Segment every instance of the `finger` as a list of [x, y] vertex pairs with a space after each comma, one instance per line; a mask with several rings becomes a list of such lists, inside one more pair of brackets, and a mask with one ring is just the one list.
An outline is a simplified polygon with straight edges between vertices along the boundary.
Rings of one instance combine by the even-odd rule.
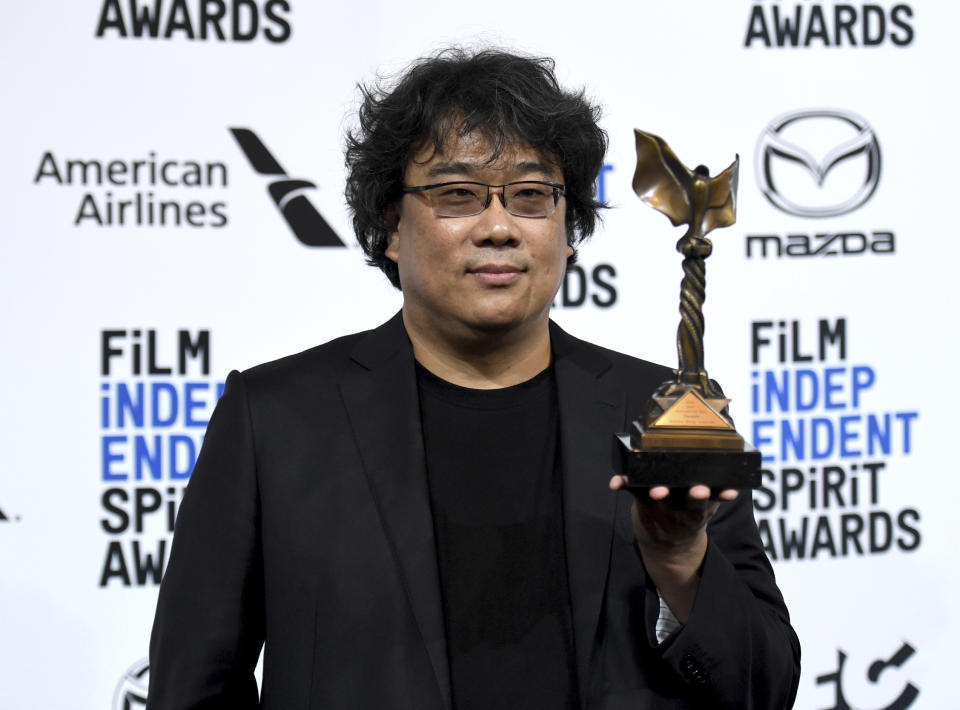
[[717, 491], [715, 495], [713, 489], [703, 485], [695, 485], [689, 490], [688, 494], [691, 499], [700, 501], [712, 498], [718, 498], [725, 501], [730, 501], [736, 499], [740, 492], [736, 489], [724, 489]]
[[616, 475], [610, 478], [609, 485], [610, 489], [616, 491], [624, 489], [628, 485], [628, 480], [626, 476], [616, 476]]
[[691, 487], [688, 492], [688, 495], [691, 499], [701, 501], [710, 499], [711, 493], [711, 489], [707, 486], [700, 484]]
[[670, 489], [665, 486], [657, 486], [649, 489], [649, 496], [651, 500], [658, 501], [666, 499], [670, 493]]

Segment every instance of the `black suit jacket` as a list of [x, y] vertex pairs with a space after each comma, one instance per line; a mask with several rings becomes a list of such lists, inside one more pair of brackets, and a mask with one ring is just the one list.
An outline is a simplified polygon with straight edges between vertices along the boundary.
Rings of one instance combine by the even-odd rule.
[[[259, 706], [253, 670], [265, 639], [261, 707], [276, 710], [359, 708], [429, 710], [451, 708], [445, 635], [412, 351], [399, 315], [376, 330], [342, 338], [297, 355], [231, 375], [213, 417], [178, 516], [171, 557], [161, 588], [151, 643], [150, 710], [218, 707], [240, 709]], [[635, 545], [630, 515], [631, 495], [608, 491], [613, 432], [625, 430], [653, 389], [670, 374], [668, 370], [576, 340], [551, 323], [562, 442], [564, 527], [579, 685], [584, 708], [784, 708], [793, 701], [799, 669], [799, 647], [759, 539], [748, 495], [723, 505], [708, 529], [710, 541], [694, 610], [686, 626], [659, 648], [651, 632], [659, 604]]]

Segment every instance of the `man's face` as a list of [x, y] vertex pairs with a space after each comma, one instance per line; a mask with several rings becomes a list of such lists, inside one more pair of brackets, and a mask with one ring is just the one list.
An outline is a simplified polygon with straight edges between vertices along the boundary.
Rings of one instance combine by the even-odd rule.
[[[563, 196], [552, 215], [541, 219], [509, 215], [496, 193], [483, 213], [468, 217], [435, 217], [428, 198], [420, 193], [405, 194], [399, 206], [395, 231], [391, 233], [386, 255], [398, 264], [406, 317], [420, 327], [431, 328], [440, 333], [463, 334], [534, 325], [547, 320], [550, 306], [564, 275], [567, 257], [573, 252], [567, 244]], [[405, 185], [416, 186], [461, 180], [498, 185], [527, 179], [563, 183], [562, 173], [556, 164], [523, 144], [505, 149], [497, 161], [487, 163], [492, 152], [487, 142], [473, 134], [451, 140], [441, 155], [425, 148], [406, 166]]]

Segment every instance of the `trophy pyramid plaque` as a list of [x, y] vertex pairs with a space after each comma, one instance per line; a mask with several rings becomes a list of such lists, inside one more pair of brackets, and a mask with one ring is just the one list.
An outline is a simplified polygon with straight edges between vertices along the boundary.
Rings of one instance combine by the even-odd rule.
[[711, 230], [735, 223], [739, 157], [718, 176], [711, 177], [705, 165], [689, 170], [660, 137], [636, 130], [637, 165], [633, 180], [633, 190], [648, 205], [665, 214], [675, 226], [686, 224], [689, 228], [677, 243], [677, 250], [684, 255], [680, 302], [681, 319], [677, 334], [679, 364], [674, 378], [662, 383], [646, 403], [640, 419], [634, 421], [629, 432], [615, 435], [614, 468], [628, 479], [628, 485], [634, 487], [707, 485], [714, 489], [759, 487], [761, 455], [738, 434], [729, 413], [729, 402], [717, 382], [709, 378], [704, 365], [703, 337], [705, 324], [702, 308], [705, 297], [705, 260], [712, 251], [712, 243], [706, 236]]

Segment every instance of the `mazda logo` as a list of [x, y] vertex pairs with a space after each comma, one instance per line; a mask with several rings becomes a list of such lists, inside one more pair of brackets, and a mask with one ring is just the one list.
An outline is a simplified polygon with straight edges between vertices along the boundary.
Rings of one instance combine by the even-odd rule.
[[783, 114], [772, 121], [761, 134], [756, 153], [758, 182], [763, 195], [777, 208], [792, 215], [814, 218], [832, 217], [853, 211], [865, 203], [875, 191], [879, 181], [881, 162], [880, 148], [873, 130], [863, 118], [851, 112], [827, 109], [813, 109]]

